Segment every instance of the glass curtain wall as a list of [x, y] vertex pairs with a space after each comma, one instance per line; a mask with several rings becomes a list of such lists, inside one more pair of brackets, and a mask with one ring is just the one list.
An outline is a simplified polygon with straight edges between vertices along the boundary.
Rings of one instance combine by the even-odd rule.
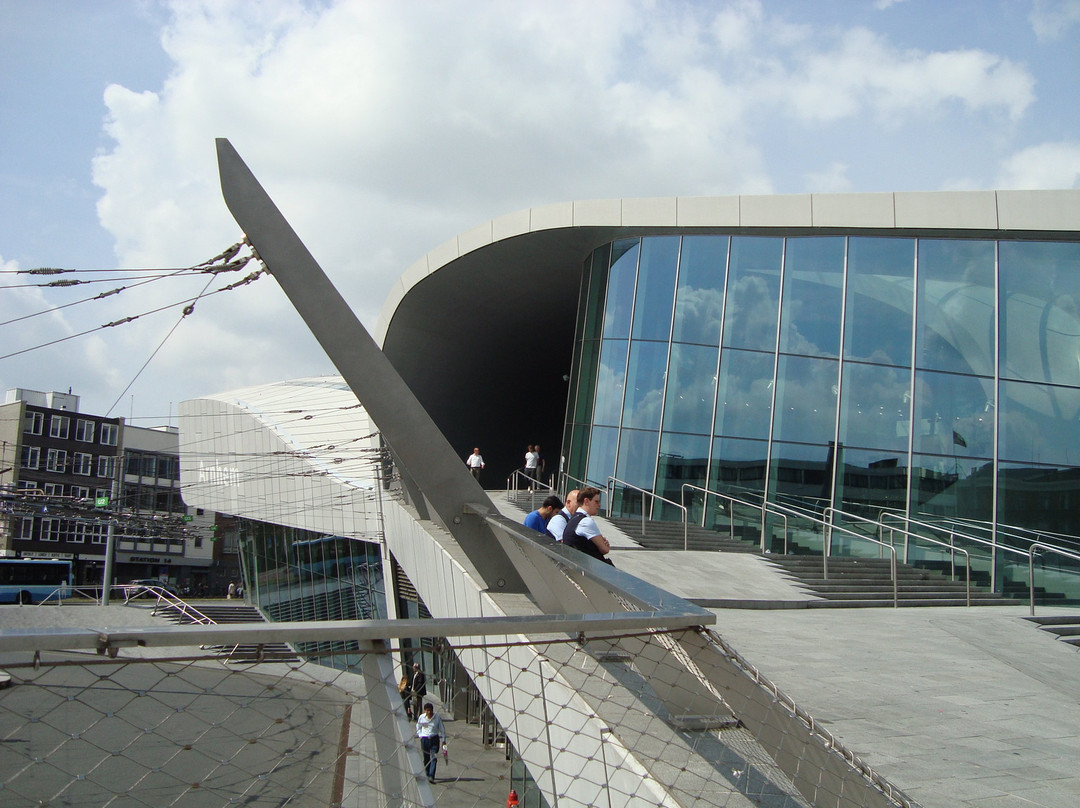
[[1080, 243], [868, 236], [786, 237], [688, 235], [623, 239], [596, 249], [585, 264], [579, 303], [570, 398], [563, 446], [569, 483], [605, 487], [609, 476], [628, 484], [609, 505], [613, 514], [634, 514], [649, 506], [657, 518], [678, 518], [678, 508], [643, 500], [636, 487], [691, 506], [695, 522], [713, 523], [702, 490], [877, 516], [886, 509], [926, 519], [958, 518], [982, 525], [1008, 525], [1076, 535], [1080, 524]]

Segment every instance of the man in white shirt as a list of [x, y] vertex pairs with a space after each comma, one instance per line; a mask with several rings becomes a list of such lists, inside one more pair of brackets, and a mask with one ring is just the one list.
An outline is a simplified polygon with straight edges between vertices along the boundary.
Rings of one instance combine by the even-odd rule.
[[585, 487], [578, 494], [579, 507], [564, 529], [563, 542], [599, 560], [611, 563], [605, 556], [610, 552], [610, 545], [607, 539], [603, 537], [593, 517], [598, 513], [600, 501], [600, 491], [593, 487]]
[[472, 454], [466, 460], [466, 464], [469, 468], [474, 478], [479, 482], [480, 476], [480, 472], [485, 466], [485, 464], [478, 447], [475, 447]]
[[423, 756], [423, 760], [429, 783], [434, 783], [440, 745], [440, 739], [444, 734], [444, 729], [441, 717], [434, 713], [433, 704], [429, 702], [424, 704], [424, 709], [416, 723], [416, 735], [420, 739]]
[[546, 528], [548, 533], [555, 541], [560, 542], [562, 541], [563, 532], [567, 523], [577, 509], [578, 501], [577, 503], [578, 490], [575, 489], [568, 492], [564, 507], [550, 518]]

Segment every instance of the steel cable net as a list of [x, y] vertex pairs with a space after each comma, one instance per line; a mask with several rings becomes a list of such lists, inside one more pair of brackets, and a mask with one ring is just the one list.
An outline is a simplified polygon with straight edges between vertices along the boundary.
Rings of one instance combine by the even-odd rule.
[[[512, 787], [524, 806], [796, 806], [862, 804], [858, 795], [827, 794], [808, 802], [776, 764], [775, 756], [802, 744], [780, 736], [768, 751], [728, 711], [704, 676], [666, 676], [663, 662], [685, 634], [648, 633], [601, 637], [507, 637], [455, 642], [455, 663], [430, 680], [429, 699], [445, 720], [446, 749], [438, 758], [435, 783], [428, 783], [415, 730], [398, 693], [391, 653], [348, 653], [348, 671], [298, 659], [294, 662], [230, 663], [212, 651], [186, 648], [122, 649], [114, 660], [88, 652], [4, 653], [0, 661], [13, 683], [0, 694], [0, 806], [415, 806], [503, 806]], [[760, 707], [789, 714], [788, 707], [765, 693]], [[686, 705], [716, 704], [710, 715], [688, 714]]]

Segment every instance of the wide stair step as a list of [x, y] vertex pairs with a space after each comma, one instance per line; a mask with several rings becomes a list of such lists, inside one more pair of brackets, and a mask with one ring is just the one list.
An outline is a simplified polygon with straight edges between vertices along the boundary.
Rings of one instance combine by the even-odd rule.
[[[284, 643], [268, 643], [262, 644], [252, 643], [248, 644], [206, 646], [230, 663], [270, 662], [299, 662], [299, 658], [290, 646]], [[235, 604], [199, 604], [198, 613], [215, 624], [246, 624], [267, 622], [259, 610], [247, 604], [239, 603]], [[178, 624], [195, 624], [203, 621], [196, 615], [172, 609], [172, 617]]]
[[1074, 646], [1080, 647], [1080, 615], [1048, 615], [1026, 617], [1025, 619], [1038, 625], [1040, 629], [1054, 635], [1061, 641]]
[[[893, 586], [891, 576], [891, 563], [888, 559], [829, 557], [828, 579], [824, 577], [824, 565], [821, 557], [771, 555], [766, 558], [790, 577], [794, 582], [823, 599], [809, 604], [814, 607], [841, 606], [893, 606]], [[896, 566], [897, 584], [897, 606], [959, 606], [967, 604], [966, 585], [962, 578], [954, 580], [940, 571], [923, 569], [898, 562]], [[1016, 605], [1017, 600], [991, 592], [973, 582], [971, 588], [971, 605]]]
[[737, 529], [733, 540], [727, 531], [721, 533], [694, 525], [687, 526], [684, 548], [683, 522], [673, 522], [646, 520], [643, 533], [641, 517], [606, 517], [608, 521], [615, 525], [626, 535], [641, 544], [645, 550], [682, 550], [754, 553], [760, 551], [757, 534], [743, 536]]

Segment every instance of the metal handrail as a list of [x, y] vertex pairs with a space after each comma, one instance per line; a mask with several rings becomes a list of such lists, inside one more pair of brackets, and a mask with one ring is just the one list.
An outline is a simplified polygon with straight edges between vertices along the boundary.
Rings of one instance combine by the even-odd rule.
[[780, 506], [773, 503], [770, 507], [782, 509], [798, 517], [823, 526], [823, 578], [828, 580], [828, 560], [831, 554], [832, 533], [837, 530], [854, 538], [874, 543], [889, 550], [890, 554], [890, 567], [893, 586], [894, 607], [898, 607], [897, 555], [895, 547], [890, 544], [846, 528], [834, 526], [824, 520], [788, 506]]
[[[626, 488], [637, 491], [673, 506], [681, 510], [683, 515], [682, 519], [684, 530], [684, 551], [688, 550], [688, 510], [686, 506], [663, 497], [655, 493], [620, 480], [610, 475], [607, 479], [606, 491], [608, 495], [609, 511], [610, 515], [613, 502], [613, 483], [617, 483]], [[646, 508], [642, 502], [642, 536], [645, 536], [646, 516]]]
[[[685, 483], [680, 487], [681, 495], [685, 500], [685, 490], [690, 489], [700, 491], [706, 494], [705, 504], [707, 509], [707, 499], [709, 495], [728, 500], [732, 505], [739, 504], [756, 510], [761, 513], [762, 528], [760, 532], [760, 545], [762, 553], [766, 553], [765, 541], [764, 518], [767, 504], [761, 504], [751, 503], [728, 494], [714, 491], [694, 484]], [[787, 555], [788, 545], [788, 519], [786, 514], [776, 513], [783, 519], [784, 531], [783, 535], [784, 543], [784, 554]], [[729, 508], [729, 537], [734, 541], [734, 513], [733, 508]]]
[[516, 492], [520, 490], [519, 486], [522, 479], [527, 480], [529, 484], [535, 487], [547, 487], [553, 494], [554, 490], [550, 483], [546, 485], [538, 478], [534, 478], [527, 475], [523, 469], [516, 469], [510, 473], [507, 479], [507, 498], [509, 498], [512, 492]]
[[[951, 569], [951, 577], [955, 580], [956, 575], [954, 554], [957, 550], [966, 556], [965, 576], [966, 606], [971, 607], [971, 559], [970, 552], [964, 548], [958, 548], [946, 542], [912, 533], [911, 531], [900, 529], [905, 536], [904, 551], [904, 563], [908, 563], [908, 541], [911, 536], [949, 549], [951, 553], [950, 559]], [[877, 526], [880, 530], [885, 528], [882, 522], [843, 511], [831, 506], [825, 509], [825, 514], [829, 519], [830, 523], [834, 514], [840, 514], [850, 520], [859, 521]]]
[[1080, 554], [1072, 553], [1057, 547], [1039, 542], [1035, 542], [1030, 547], [1028, 551], [1029, 565], [1029, 583], [1030, 605], [1030, 615], [1034, 616], [1035, 612], [1034, 591], [1034, 560], [1036, 547], [1044, 550], [1076, 560], [1080, 560]]

